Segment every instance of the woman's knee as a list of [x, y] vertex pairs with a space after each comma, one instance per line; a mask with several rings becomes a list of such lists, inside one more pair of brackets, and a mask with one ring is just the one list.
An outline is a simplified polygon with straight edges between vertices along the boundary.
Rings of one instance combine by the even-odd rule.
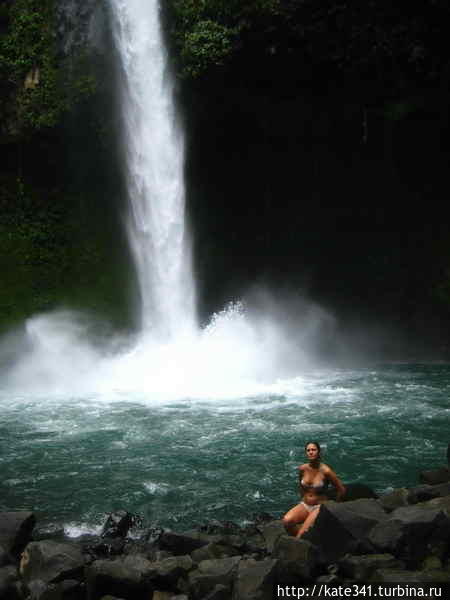
[[286, 527], [288, 527], [296, 524], [297, 523], [293, 517], [287, 514], [285, 514], [282, 518], [283, 525]]

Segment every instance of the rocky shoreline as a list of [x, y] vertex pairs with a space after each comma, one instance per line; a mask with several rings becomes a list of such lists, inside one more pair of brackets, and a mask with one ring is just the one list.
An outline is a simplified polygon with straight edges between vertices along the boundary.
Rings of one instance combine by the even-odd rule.
[[211, 522], [196, 529], [180, 533], [164, 529], [143, 529], [139, 538], [128, 533], [136, 524], [136, 518], [122, 510], [108, 516], [101, 536], [87, 535], [75, 539], [60, 537], [41, 539], [33, 532], [36, 522], [35, 514], [25, 511], [0, 513], [0, 600], [271, 600], [277, 597], [277, 590], [323, 583], [329, 586], [378, 583], [389, 584], [450, 583], [450, 472], [448, 466], [420, 473], [421, 484], [412, 488], [400, 488], [378, 498], [366, 486], [349, 485], [346, 501], [340, 503], [330, 500], [322, 506], [314, 527], [300, 540], [287, 536], [281, 521], [268, 515], [261, 515], [245, 527], [229, 522]]

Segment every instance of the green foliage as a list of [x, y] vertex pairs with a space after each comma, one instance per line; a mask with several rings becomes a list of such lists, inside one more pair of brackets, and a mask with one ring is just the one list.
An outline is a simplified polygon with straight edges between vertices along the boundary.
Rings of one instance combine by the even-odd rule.
[[442, 0], [420, 0], [416, 3], [410, 3], [400, 10], [396, 4], [385, 0], [374, 0], [369, 3], [362, 3], [358, 0], [258, 0], [169, 0], [172, 26], [172, 36], [181, 58], [179, 68], [181, 74], [189, 78], [200, 78], [220, 67], [229, 66], [231, 72], [238, 72], [249, 82], [251, 78], [272, 80], [280, 73], [298, 81], [299, 88], [309, 84], [308, 78], [326, 87], [328, 81], [358, 88], [364, 105], [376, 105], [386, 113], [386, 117], [396, 120], [408, 116], [412, 106], [400, 106], [414, 89], [438, 84], [447, 71], [447, 23], [449, 18], [450, 5]]
[[[9, 116], [15, 123], [14, 127], [16, 134], [22, 135], [54, 126], [60, 121], [62, 115], [81, 98], [92, 94], [95, 89], [95, 81], [85, 57], [78, 57], [71, 68], [59, 61], [57, 53], [54, 17], [55, 0], [15, 0], [9, 9], [7, 30], [0, 38], [0, 76], [4, 93], [3, 103], [14, 106], [14, 117]], [[2, 112], [6, 110], [4, 105]]]
[[181, 74], [186, 77], [196, 78], [205, 74], [212, 69], [223, 66], [233, 59], [240, 47], [242, 33], [258, 21], [261, 25], [261, 19], [268, 18], [274, 18], [279, 12], [280, 0], [227, 0], [170, 0], [173, 20], [173, 28], [172, 33], [181, 58]]
[[231, 53], [233, 46], [233, 39], [237, 32], [236, 28], [235, 30], [210, 20], [203, 20], [194, 24], [192, 31], [186, 34], [181, 55], [185, 65], [185, 73], [191, 76], [195, 77], [208, 70], [210, 66], [218, 66], [223, 65]]
[[92, 214], [86, 215], [81, 206], [80, 198], [61, 193], [60, 189], [48, 190], [38, 189], [22, 179], [2, 176], [0, 190], [0, 270], [2, 274], [2, 284], [0, 288], [0, 331], [22, 320], [32, 314], [62, 306], [85, 310], [103, 317], [107, 315], [118, 327], [126, 326], [128, 294], [127, 286], [122, 285], [126, 275], [121, 271], [129, 268], [122, 249], [111, 249], [111, 233], [103, 224], [103, 231]]

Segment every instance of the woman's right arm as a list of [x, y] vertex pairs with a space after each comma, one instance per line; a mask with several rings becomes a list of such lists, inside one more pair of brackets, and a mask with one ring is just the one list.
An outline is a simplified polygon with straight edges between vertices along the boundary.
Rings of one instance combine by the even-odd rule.
[[298, 468], [298, 479], [299, 493], [302, 497], [303, 493], [302, 482], [303, 477], [303, 473], [304, 465], [300, 465]]

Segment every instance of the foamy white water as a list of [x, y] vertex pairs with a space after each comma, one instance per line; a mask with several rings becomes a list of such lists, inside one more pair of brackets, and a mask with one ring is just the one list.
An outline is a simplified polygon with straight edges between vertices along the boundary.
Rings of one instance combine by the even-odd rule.
[[118, 55], [120, 59], [122, 80], [120, 88], [129, 201], [130, 205], [129, 238], [136, 262], [141, 293], [143, 330], [151, 332], [153, 337], [172, 338], [185, 330], [192, 331], [195, 327], [195, 293], [192, 275], [191, 252], [185, 222], [185, 199], [183, 175], [184, 153], [183, 137], [178, 125], [173, 100], [173, 83], [167, 68], [167, 58], [163, 43], [159, 15], [159, 0], [110, 0], [114, 37]]

